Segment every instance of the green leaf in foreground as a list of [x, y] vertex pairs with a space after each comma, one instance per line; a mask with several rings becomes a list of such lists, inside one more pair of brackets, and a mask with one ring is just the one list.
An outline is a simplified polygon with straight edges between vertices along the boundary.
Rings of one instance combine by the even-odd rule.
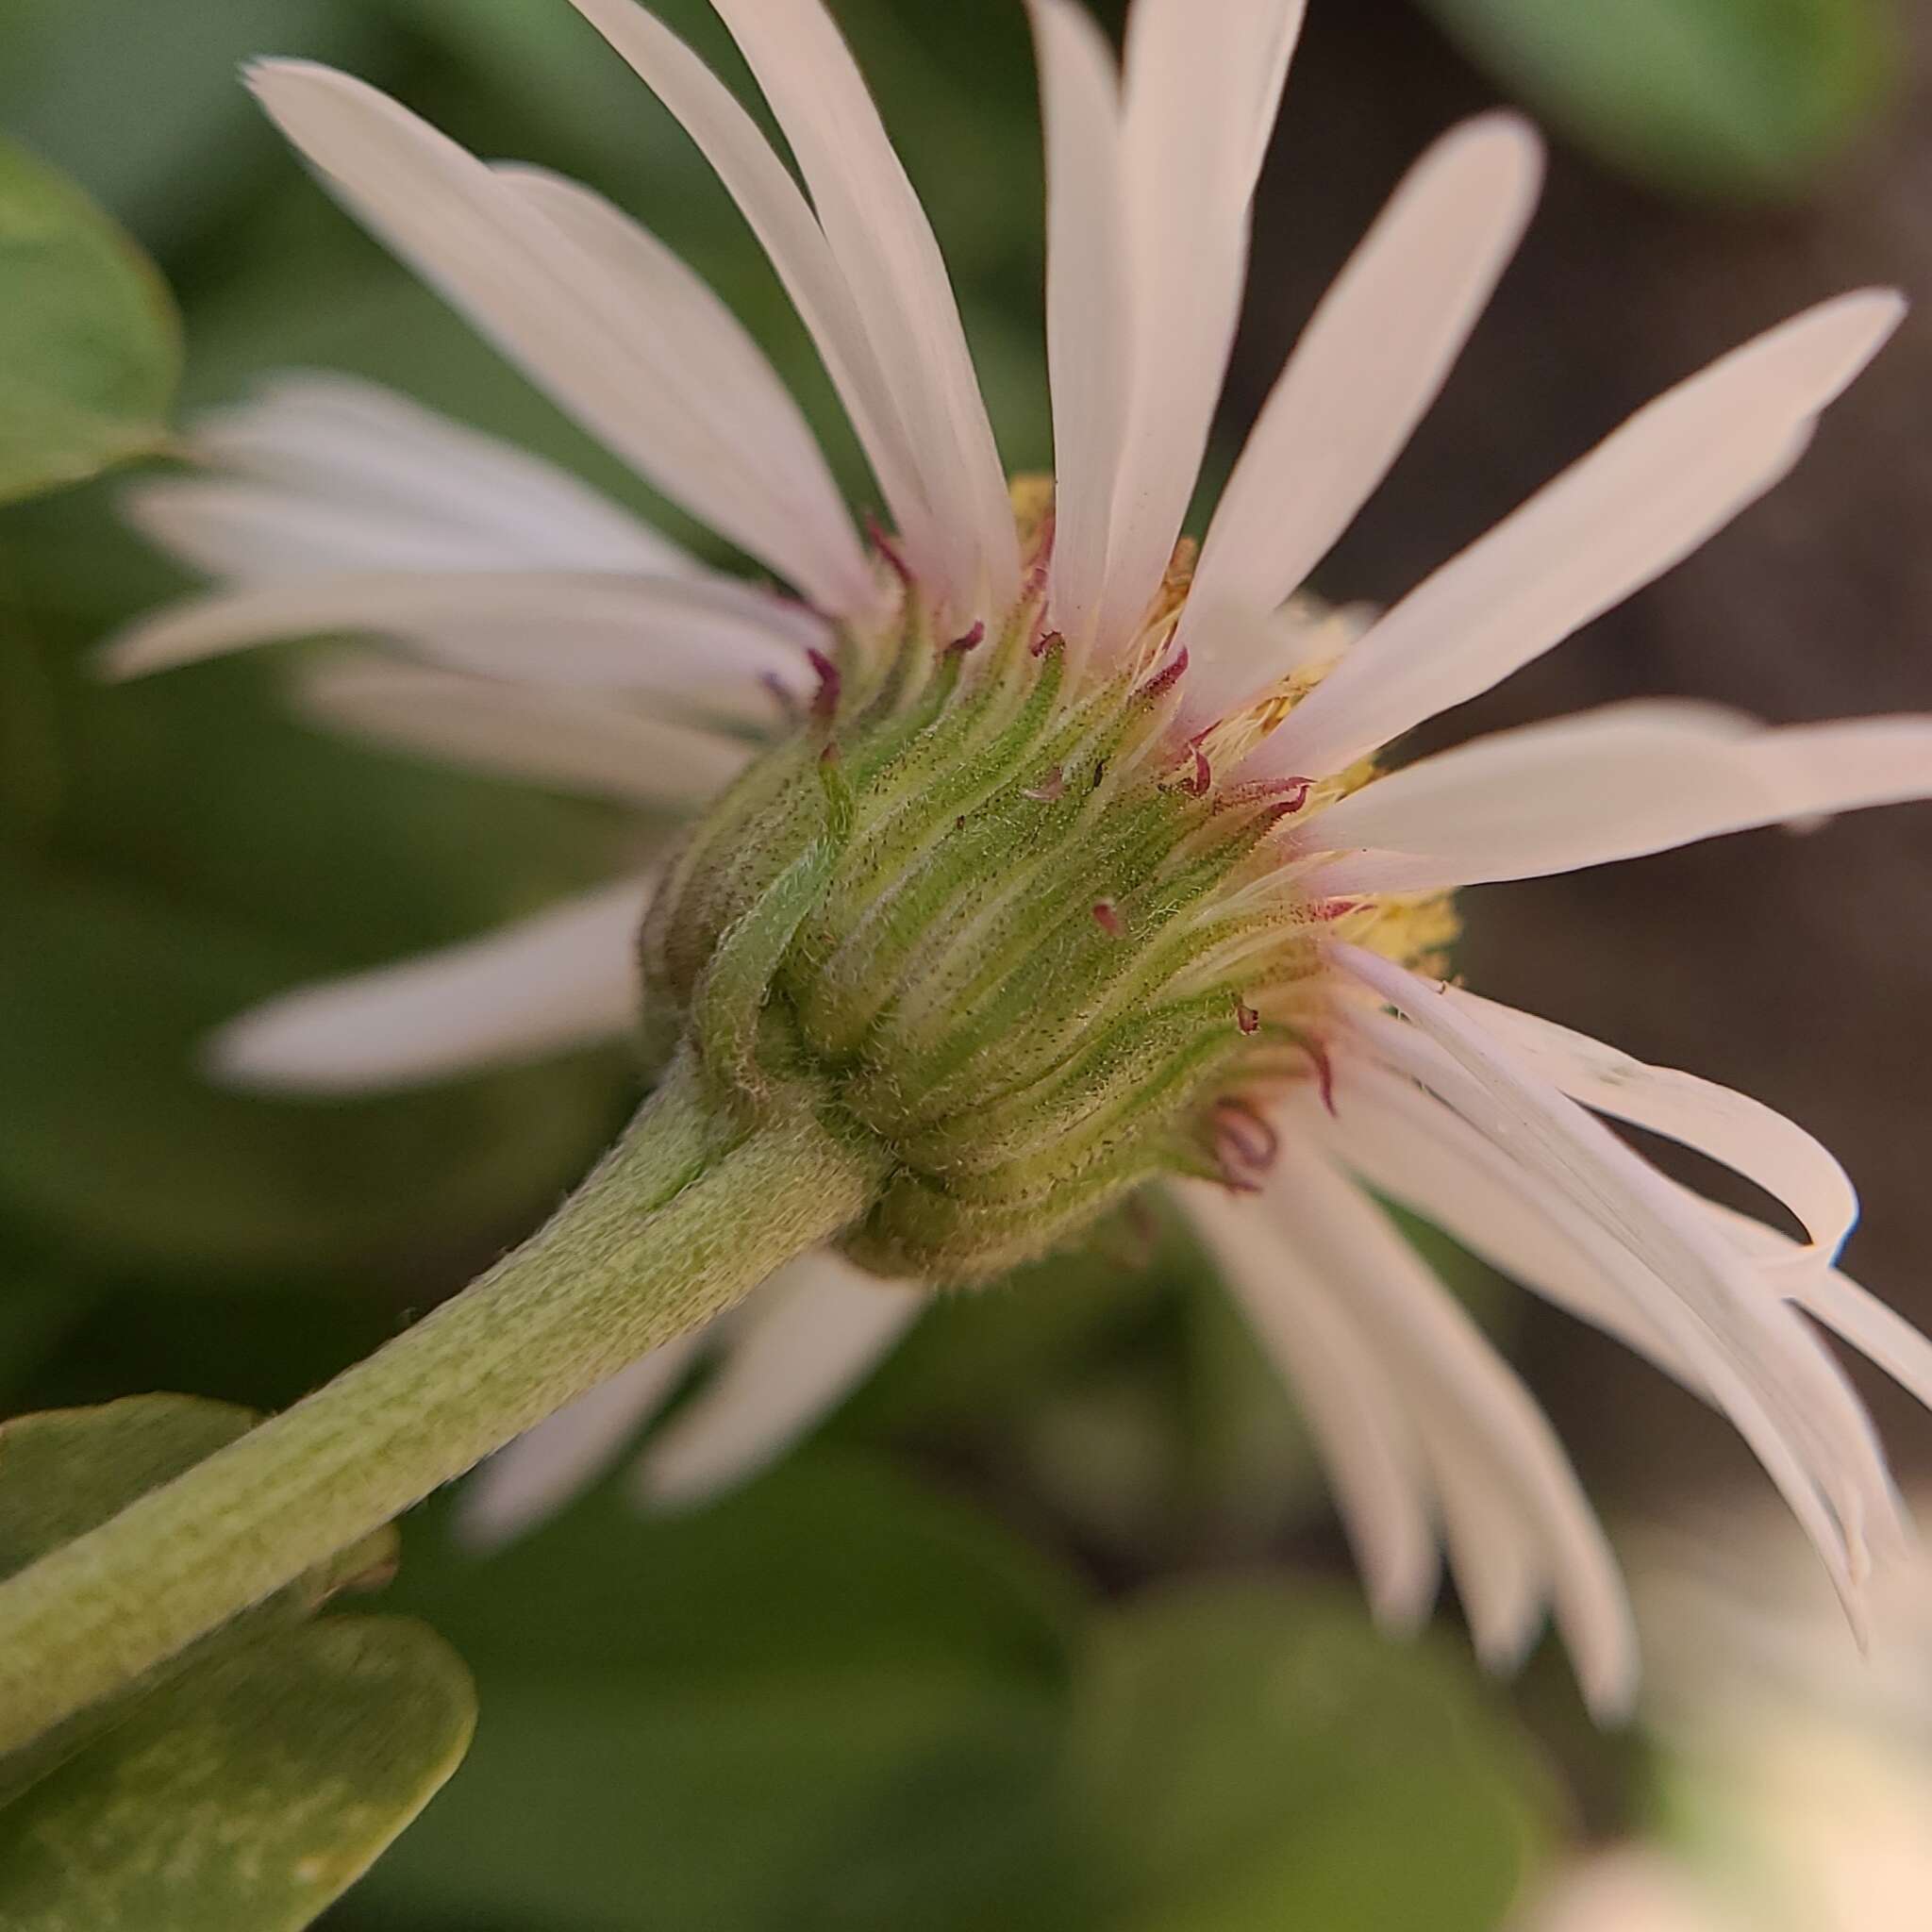
[[[306, 1620], [335, 1591], [384, 1574], [393, 1557], [393, 1534], [386, 1531], [196, 1646], [188, 1657], [0, 1764], [0, 1927], [26, 1932], [296, 1932], [354, 1882], [437, 1791], [462, 1757], [474, 1721], [474, 1693], [464, 1665], [425, 1625], [393, 1616]], [[249, 1410], [183, 1396], [161, 1395], [21, 1418], [0, 1429], [0, 1577], [100, 1523], [135, 1497], [233, 1441], [255, 1422]]]
[[1896, 68], [1898, 25], [1888, 0], [1426, 0], [1445, 28], [1532, 108], [1610, 161], [1670, 189], [1724, 199], [1775, 198], [1801, 192], [1879, 102]]
[[0, 139], [0, 503], [83, 479], [116, 463], [156, 449], [163, 440], [181, 365], [179, 328], [172, 299], [153, 266], [75, 186], [14, 144]]

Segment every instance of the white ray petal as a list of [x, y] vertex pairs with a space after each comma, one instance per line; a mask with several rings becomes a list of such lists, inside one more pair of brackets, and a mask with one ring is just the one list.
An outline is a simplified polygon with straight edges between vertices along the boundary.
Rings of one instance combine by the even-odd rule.
[[1117, 453], [1129, 349], [1126, 333], [1120, 139], [1120, 90], [1115, 57], [1083, 0], [1031, 0], [1040, 71], [1048, 185], [1047, 325], [1055, 449], [1055, 523], [1051, 603], [1052, 619], [1074, 651], [1084, 651], [1099, 615], [1105, 584]]
[[190, 598], [138, 620], [103, 646], [97, 662], [105, 675], [133, 676], [285, 639], [359, 631], [405, 640], [475, 670], [539, 682], [654, 691], [763, 722], [771, 707], [758, 680], [770, 676], [793, 686], [804, 670], [804, 648], [824, 636], [820, 621], [772, 595], [721, 577], [655, 579], [603, 574], [489, 573], [475, 571], [436, 576], [407, 573], [294, 580]]
[[1376, 1619], [1388, 1627], [1407, 1632], [1424, 1622], [1437, 1589], [1440, 1565], [1426, 1487], [1402, 1397], [1384, 1361], [1364, 1343], [1330, 1288], [1312, 1274], [1292, 1241], [1285, 1241], [1254, 1201], [1237, 1200], [1220, 1187], [1190, 1182], [1177, 1192], [1216, 1257], [1264, 1348], [1299, 1401], [1332, 1488]]
[[1765, 334], [1663, 395], [1397, 605], [1266, 741], [1248, 767], [1254, 774], [1327, 773], [1493, 685], [1681, 560], [1790, 470], [1807, 442], [1819, 413], [1854, 379], [1898, 324], [1904, 304], [1890, 291], [1864, 291], [1830, 301]]
[[1100, 629], [1102, 650], [1118, 649], [1134, 633], [1166, 570], [1194, 488], [1237, 327], [1247, 262], [1252, 197], [1303, 17], [1305, 0], [1230, 0], [1206, 21], [1196, 0], [1141, 0], [1130, 15], [1126, 44], [1123, 156], [1131, 374], [1113, 511], [1108, 591]]
[[[1788, 1481], [1790, 1467], [1775, 1460], [1774, 1446], [1753, 1439], [1831, 1571], [1850, 1613], [1857, 1617], [1866, 1524], [1889, 1534], [1891, 1489], [1867, 1417], [1836, 1366], [1781, 1307], [1767, 1306], [1760, 1280], [1673, 1187], [1604, 1126], [1522, 1064], [1516, 1056], [1443, 996], [1441, 987], [1353, 946], [1330, 944], [1328, 957], [1408, 1017], [1424, 1046], [1432, 1046], [1489, 1114], [1476, 1123], [1527, 1170], [1556, 1188], [1647, 1264], [1661, 1291], [1649, 1313], [1670, 1333], [1678, 1325], [1674, 1297], [1691, 1308], [1756, 1388], [1766, 1409], [1808, 1455], [1811, 1477], [1823, 1493]], [[1396, 1065], [1404, 1052], [1399, 1023], [1365, 1016], [1358, 1026]], [[1475, 1118], [1466, 1095], [1444, 1093], [1467, 1117]]]
[[924, 492], [913, 444], [832, 249], [794, 179], [735, 96], [683, 42], [635, 0], [571, 0], [577, 9], [660, 99], [705, 157], [758, 237], [821, 355], [915, 564], [924, 574], [941, 575], [942, 535]]
[[1749, 748], [1749, 756], [1780, 799], [1780, 817], [1796, 820], [1932, 797], [1932, 716], [1895, 714], [1787, 727], [1769, 733]]
[[479, 1553], [500, 1548], [560, 1509], [597, 1479], [677, 1386], [706, 1331], [701, 1329], [662, 1344], [550, 1417], [489, 1458], [460, 1489], [455, 1514], [455, 1533], [459, 1542]]
[[1533, 1291], [1615, 1338], [1701, 1394], [1706, 1387], [1690, 1357], [1651, 1318], [1647, 1299], [1627, 1292], [1622, 1279], [1637, 1262], [1569, 1203], [1538, 1184], [1460, 1115], [1409, 1080], [1374, 1064], [1354, 1060], [1347, 1069], [1345, 1100], [1332, 1115], [1311, 1105], [1299, 1109], [1299, 1129], [1319, 1138], [1366, 1184], [1442, 1229], [1470, 1252]]
[[[1288, 1147], [1266, 1179], [1264, 1198], [1283, 1237], [1302, 1245], [1313, 1269], [1344, 1296], [1353, 1316], [1392, 1359], [1405, 1363], [1411, 1388], [1428, 1392], [1430, 1436], [1453, 1445], [1451, 1485], [1465, 1490], [1478, 1485], [1534, 1527], [1540, 1552], [1534, 1603], [1547, 1585], [1587, 1697], [1599, 1715], [1617, 1716], [1626, 1711], [1637, 1674], [1634, 1630], [1614, 1558], [1556, 1435], [1533, 1399], [1463, 1309], [1374, 1205], [1323, 1158], [1306, 1147]], [[1521, 1579], [1514, 1590], [1478, 1595], [1490, 1617], [1486, 1636], [1499, 1653], [1523, 1637]], [[1478, 1506], [1464, 1511], [1463, 1530], [1486, 1545], [1508, 1548], [1491, 1513]]]
[[[381, 385], [332, 373], [285, 372], [267, 378], [249, 400], [198, 418], [186, 441], [189, 454], [208, 469], [263, 487], [262, 498], [286, 508], [300, 503], [341, 516], [358, 509], [389, 536], [374, 555], [355, 547], [358, 525], [344, 525], [338, 547], [312, 566], [352, 571], [384, 568], [392, 544], [414, 533], [434, 551], [461, 547], [440, 567], [602, 569], [668, 575], [697, 567], [685, 551], [580, 480], [528, 453], [437, 414]], [[251, 569], [215, 565], [217, 575], [268, 575], [277, 560], [268, 556]], [[297, 565], [307, 555], [298, 531], [291, 531]]]
[[1932, 796], [1932, 720], [1904, 715], [1768, 730], [1715, 707], [1641, 700], [1488, 736], [1393, 773], [1342, 800], [1296, 835], [1291, 850], [1338, 854], [1307, 875], [1306, 890], [1322, 894], [1425, 891], [1535, 875], [1612, 862], [1761, 825]]
[[[1481, 1082], [1423, 1029], [1377, 1013], [1349, 1023], [1357, 1043], [1402, 1077], [1424, 1084], [1520, 1174], [1515, 1182], [1598, 1269], [1607, 1297], [1569, 1268], [1527, 1284], [1630, 1343], [1706, 1394], [1738, 1427], [1818, 1548], [1856, 1631], [1866, 1627], [1860, 1588], [1868, 1567], [1865, 1529], [1895, 1547], [1902, 1533], [1893, 1490], [1869, 1417], [1810, 1326], [1789, 1317], [1780, 1285], [1768, 1289], [1761, 1271], [1732, 1251], [1715, 1257], [1726, 1290], [1721, 1304], [1682, 1268], [1665, 1274], [1645, 1253], [1646, 1243], [1605, 1215], [1593, 1191], [1577, 1183], [1560, 1119], [1526, 1142], [1518, 1113], [1493, 1100], [1496, 1081]], [[1643, 1208], [1662, 1208], [1695, 1235], [1710, 1232], [1709, 1205], [1639, 1161], [1634, 1180]], [[1503, 1085], [1522, 1078], [1504, 1067]]]
[[634, 1473], [637, 1493], [655, 1507], [692, 1507], [774, 1461], [842, 1399], [890, 1349], [925, 1304], [925, 1292], [909, 1283], [881, 1281], [825, 1250], [790, 1264], [762, 1288], [735, 1331], [718, 1374], [647, 1446]]
[[[1466, 123], [1438, 142], [1417, 163], [1315, 312], [1254, 426], [1209, 527], [1178, 636], [1191, 646], [1200, 613], [1223, 603], [1254, 611], [1274, 608], [1303, 584], [1384, 477], [1439, 391], [1521, 238], [1541, 181], [1541, 147], [1533, 130], [1516, 115], [1496, 112]], [[1204, 723], [1266, 680], [1268, 666], [1225, 661], [1191, 668], [1188, 707]]]
[[[1431, 1417], [1431, 1461], [1452, 1570], [1476, 1654], [1484, 1668], [1501, 1676], [1520, 1670], [1541, 1629], [1545, 1602], [1547, 1567], [1534, 1531], [1512, 1496], [1498, 1490], [1488, 1458], [1467, 1447], [1458, 1431]], [[1623, 1716], [1628, 1695], [1612, 1707], [1607, 1698], [1598, 1714], [1607, 1718]]]
[[634, 939], [650, 894], [647, 882], [632, 879], [594, 891], [481, 937], [391, 966], [295, 989], [242, 1014], [211, 1036], [206, 1051], [212, 1073], [225, 1084], [258, 1091], [321, 1095], [391, 1091], [430, 1083], [492, 1066], [528, 1061], [624, 1034], [636, 1019], [640, 994]]
[[522, 559], [542, 566], [541, 556], [523, 558], [497, 534], [410, 513], [380, 500], [351, 502], [247, 479], [170, 475], [140, 481], [122, 490], [120, 503], [128, 521], [151, 542], [205, 575], [244, 584], [273, 583], [344, 573], [495, 569]]
[[1806, 1251], [1783, 1233], [1715, 1202], [1699, 1203], [1741, 1248], [1763, 1264], [1774, 1291], [1785, 1295], [1857, 1349], [1928, 1408], [1932, 1407], [1932, 1341], [1900, 1314], [1840, 1270], [1790, 1265], [1804, 1258]]
[[714, 0], [790, 142], [881, 369], [912, 438], [913, 454], [949, 553], [947, 574], [955, 615], [967, 616], [986, 595], [992, 610], [1008, 607], [1019, 590], [1018, 542], [1007, 485], [943, 260], [926, 218], [888, 137], [858, 68], [821, 0]]
[[663, 243], [603, 197], [575, 182], [540, 168], [498, 163], [491, 172], [577, 244], [603, 274], [613, 278], [621, 302], [663, 337], [664, 365], [686, 389], [685, 404], [718, 449], [745, 453], [779, 513], [774, 526], [796, 554], [785, 572], [823, 607], [843, 614], [862, 609], [874, 596], [872, 575], [837, 484], [804, 414], [767, 358], [728, 307]]
[[1765, 778], [1732, 754], [1759, 727], [1749, 717], [1707, 704], [1639, 700], [1486, 736], [1382, 776], [1336, 804], [1293, 835], [1293, 850], [1340, 855], [1312, 873], [1310, 891], [1337, 891], [1336, 881], [1360, 881], [1345, 890], [1434, 890], [1438, 884], [1524, 876], [1668, 848], [1728, 813], [1775, 814], [1780, 808]]
[[1807, 1230], [1815, 1257], [1834, 1260], [1858, 1218], [1858, 1196], [1843, 1168], [1828, 1149], [1797, 1124], [1754, 1098], [1678, 1070], [1648, 1066], [1604, 1041], [1452, 987], [1444, 995], [1564, 1093], [1591, 1108], [1678, 1141], [1733, 1169], [1782, 1202]]
[[871, 576], [847, 525], [841, 545], [826, 532], [843, 521], [835, 500], [801, 515], [793, 478], [774, 482], [787, 453], [784, 441], [767, 442], [755, 417], [721, 430], [716, 399], [700, 408], [691, 365], [708, 366], [697, 348], [700, 304], [639, 308], [635, 252], [615, 263], [532, 208], [519, 189], [384, 94], [354, 78], [310, 63], [275, 61], [251, 68], [249, 82], [276, 123], [343, 204], [558, 402], [673, 500], [791, 580], [824, 608], [839, 610], [870, 593]]
[[743, 768], [754, 749], [742, 741], [655, 718], [600, 694], [514, 684], [367, 654], [341, 658], [306, 669], [295, 685], [298, 707], [319, 722], [386, 744], [557, 789], [645, 806], [690, 808], [716, 794]]

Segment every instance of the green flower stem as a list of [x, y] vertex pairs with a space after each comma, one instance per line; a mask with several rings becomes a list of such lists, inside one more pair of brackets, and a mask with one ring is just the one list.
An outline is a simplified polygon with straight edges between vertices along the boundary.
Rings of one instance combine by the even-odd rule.
[[115, 1690], [375, 1529], [642, 1353], [728, 1307], [783, 1263], [862, 1216], [884, 1184], [886, 1160], [875, 1143], [825, 1124], [803, 1090], [773, 1093], [757, 1127], [736, 1126], [681, 1065], [638, 1116], [620, 1143], [544, 1227], [451, 1302], [307, 1399], [0, 1585], [0, 1753], [14, 1749]]

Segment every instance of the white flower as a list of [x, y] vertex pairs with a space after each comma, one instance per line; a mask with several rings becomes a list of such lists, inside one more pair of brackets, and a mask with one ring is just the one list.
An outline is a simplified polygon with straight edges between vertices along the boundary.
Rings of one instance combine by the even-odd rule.
[[[1842, 296], [1771, 331], [1666, 394], [1373, 624], [1314, 622], [1298, 591], [1394, 460], [1474, 324], [1530, 213], [1541, 170], [1536, 137], [1507, 114], [1453, 130], [1415, 167], [1314, 316], [1259, 418], [1194, 563], [1175, 548], [1227, 360], [1244, 278], [1250, 200], [1301, 17], [1295, 0], [1135, 0], [1124, 72], [1076, 0], [1035, 0], [1050, 172], [1048, 328], [1058, 462], [1052, 522], [1015, 518], [940, 253], [860, 78], [820, 0], [716, 0], [797, 158], [804, 192], [731, 93], [633, 0], [574, 0], [683, 123], [742, 209], [804, 317], [868, 457], [897, 536], [863, 544], [794, 406], [744, 330], [661, 246], [597, 196], [545, 173], [480, 162], [361, 82], [303, 62], [258, 67], [254, 89], [334, 193], [639, 474], [791, 586], [791, 598], [719, 576], [559, 475], [357, 382], [292, 377], [201, 432], [207, 477], [149, 482], [133, 508], [150, 533], [226, 583], [118, 640], [111, 661], [132, 673], [299, 634], [360, 630], [397, 651], [311, 674], [303, 701], [324, 716], [402, 744], [637, 801], [703, 800], [812, 687], [808, 648], [872, 648], [886, 610], [920, 640], [1035, 623], [1043, 595], [1070, 681], [1141, 676], [1165, 708], [1156, 748], [1201, 792], [1280, 801], [1265, 866], [1217, 908], [1257, 915], [1216, 965], [1257, 959], [1254, 1011], [1296, 1042], [1220, 1110], [1222, 1179], [1178, 1189], [1311, 1420], [1379, 1615], [1407, 1625], [1427, 1613], [1445, 1544], [1483, 1656], [1513, 1662], [1551, 1606], [1599, 1711], [1627, 1704], [1635, 1649], [1617, 1568], [1563, 1453], [1528, 1393], [1363, 1189], [1407, 1204], [1538, 1291], [1641, 1350], [1734, 1420], [1792, 1506], [1856, 1617], [1868, 1561], [1900, 1534], [1882, 1452], [1811, 1317], [1932, 1398], [1932, 1348], [1831, 1266], [1857, 1211], [1842, 1170], [1808, 1135], [1749, 1099], [1446, 987], [1424, 971], [1451, 932], [1450, 890], [1605, 862], [1748, 827], [1932, 793], [1932, 720], [1885, 719], [1774, 730], [1704, 704], [1635, 703], [1484, 739], [1382, 776], [1363, 759], [1416, 724], [1486, 690], [1661, 574], [1782, 477], [1902, 312], [1887, 291]], [[634, 879], [444, 955], [287, 996], [234, 1024], [217, 1048], [230, 1078], [308, 1091], [405, 1083], [625, 1028], [635, 994], [628, 939], [648, 885]], [[796, 1263], [730, 1321], [724, 1369], [646, 1448], [641, 1479], [653, 1496], [691, 1499], [772, 1456], [866, 1371], [916, 1305], [829, 1255]], [[531, 1434], [469, 1491], [474, 1524], [505, 1534], [598, 1464], [667, 1393], [694, 1344], [678, 1343]], [[1597, 1115], [1673, 1136], [1747, 1174], [1792, 1209], [1803, 1242], [1710, 1207], [1645, 1164]], [[1291, 985], [1259, 973], [1293, 932]]]

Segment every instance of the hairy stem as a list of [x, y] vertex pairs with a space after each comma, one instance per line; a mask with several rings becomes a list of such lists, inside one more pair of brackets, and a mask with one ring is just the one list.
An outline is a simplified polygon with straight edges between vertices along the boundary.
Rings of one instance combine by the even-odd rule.
[[860, 1217], [883, 1184], [884, 1161], [875, 1147], [828, 1128], [803, 1094], [775, 1096], [763, 1124], [748, 1131], [724, 1119], [691, 1070], [679, 1066], [631, 1124], [624, 1139], [542, 1229], [448, 1304], [309, 1397], [0, 1585], [0, 1753], [16, 1748], [157, 1664], [376, 1528], [642, 1353], [732, 1305], [784, 1262]]

